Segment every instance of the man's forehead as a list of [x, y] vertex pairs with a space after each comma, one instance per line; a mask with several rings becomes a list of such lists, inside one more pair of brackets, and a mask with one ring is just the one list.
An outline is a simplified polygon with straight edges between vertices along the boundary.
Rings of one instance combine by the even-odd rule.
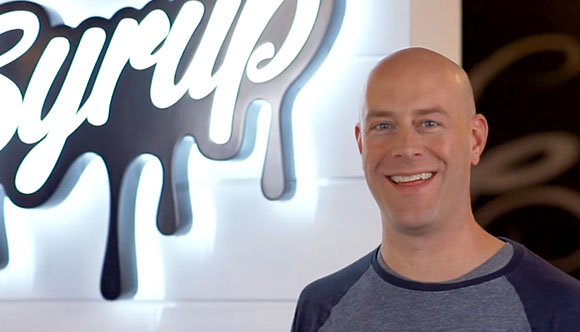
[[461, 101], [461, 86], [454, 81], [450, 81], [444, 77], [425, 77], [409, 75], [410, 76], [402, 78], [398, 76], [386, 75], [383, 77], [375, 77], [374, 80], [370, 80], [365, 95], [365, 105], [367, 110], [398, 112], [405, 110], [411, 112], [415, 115], [420, 115], [428, 113], [448, 113], [448, 109], [456, 107], [456, 104]]
[[367, 91], [377, 88], [403, 89], [418, 90], [427, 85], [430, 89], [437, 88], [445, 88], [447, 89], [460, 87], [463, 82], [459, 72], [452, 68], [436, 65], [416, 64], [406, 64], [384, 65], [376, 67], [371, 73], [367, 82]]

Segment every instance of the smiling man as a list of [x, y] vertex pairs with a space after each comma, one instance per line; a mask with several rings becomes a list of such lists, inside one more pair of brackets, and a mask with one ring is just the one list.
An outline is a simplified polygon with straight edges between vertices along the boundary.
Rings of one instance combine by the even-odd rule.
[[488, 125], [483, 115], [476, 113], [473, 95], [468, 77], [460, 67], [440, 54], [421, 48], [412, 48], [399, 51], [381, 61], [370, 74], [365, 95], [365, 105], [355, 129], [355, 135], [362, 158], [365, 178], [381, 212], [383, 233], [380, 247], [349, 266], [306, 287], [299, 297], [292, 332], [357, 331], [577, 331], [580, 324], [580, 282], [558, 270], [516, 242], [494, 237], [481, 228], [473, 216], [469, 192], [471, 167], [478, 163], [487, 139]]

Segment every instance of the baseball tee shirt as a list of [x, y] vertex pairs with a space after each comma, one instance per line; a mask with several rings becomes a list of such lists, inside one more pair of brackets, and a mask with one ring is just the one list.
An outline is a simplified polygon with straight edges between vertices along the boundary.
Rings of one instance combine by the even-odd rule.
[[[395, 274], [385, 265], [381, 266], [378, 249], [338, 272], [316, 281], [306, 287], [299, 298], [292, 328], [292, 332], [393, 331], [580, 331], [580, 282], [557, 269], [518, 243], [506, 239], [511, 247], [505, 246], [490, 260], [468, 275], [447, 283], [425, 283], [409, 280]], [[484, 265], [501, 266], [488, 270]], [[507, 250], [509, 259], [503, 262]]]

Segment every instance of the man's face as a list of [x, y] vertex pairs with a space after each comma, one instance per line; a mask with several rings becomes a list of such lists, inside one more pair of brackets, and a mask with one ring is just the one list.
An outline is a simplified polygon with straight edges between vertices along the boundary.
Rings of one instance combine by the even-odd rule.
[[[375, 71], [369, 80], [366, 95], [366, 107], [355, 130], [356, 137], [363, 161], [363, 168], [368, 185], [380, 208], [387, 225], [403, 232], [422, 232], [454, 219], [463, 218], [465, 213], [470, 213], [469, 186], [471, 165], [477, 163], [487, 134], [485, 119], [480, 115], [472, 115], [469, 111], [460, 77], [450, 71], [421, 68], [407, 68], [400, 70], [396, 68]], [[480, 128], [481, 124], [485, 126], [485, 135], [478, 138]]]

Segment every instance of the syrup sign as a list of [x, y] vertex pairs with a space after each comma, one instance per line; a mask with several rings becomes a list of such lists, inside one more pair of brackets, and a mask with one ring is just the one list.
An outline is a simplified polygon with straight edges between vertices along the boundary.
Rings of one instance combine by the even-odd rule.
[[[293, 190], [292, 135], [290, 121], [291, 104], [297, 92], [320, 62], [334, 39], [344, 11], [344, 3], [339, 0], [279, 0], [213, 1], [155, 0], [141, 10], [125, 8], [109, 19], [91, 18], [75, 29], [65, 26], [51, 26], [49, 15], [43, 7], [27, 2], [11, 2], [0, 6], [0, 181], [7, 196], [16, 204], [23, 207], [36, 207], [50, 199], [58, 200], [57, 190], [66, 176], [75, 178], [70, 169], [82, 169], [88, 153], [96, 153], [104, 159], [108, 171], [111, 197], [109, 234], [102, 278], [102, 291], [107, 298], [133, 294], [136, 290], [134, 214], [126, 212], [134, 206], [135, 184], [130, 181], [143, 168], [139, 156], [151, 153], [160, 159], [164, 172], [157, 224], [163, 234], [174, 234], [187, 231], [193, 220], [189, 198], [177, 194], [176, 179], [187, 179], [186, 160], [177, 152], [185, 137], [193, 137], [200, 151], [210, 159], [225, 160], [243, 157], [245, 148], [251, 147], [256, 118], [250, 106], [256, 101], [263, 100], [272, 104], [272, 119], [262, 178], [262, 191], [269, 200], [291, 197]], [[1, 255], [4, 265], [9, 262], [7, 249]]]

